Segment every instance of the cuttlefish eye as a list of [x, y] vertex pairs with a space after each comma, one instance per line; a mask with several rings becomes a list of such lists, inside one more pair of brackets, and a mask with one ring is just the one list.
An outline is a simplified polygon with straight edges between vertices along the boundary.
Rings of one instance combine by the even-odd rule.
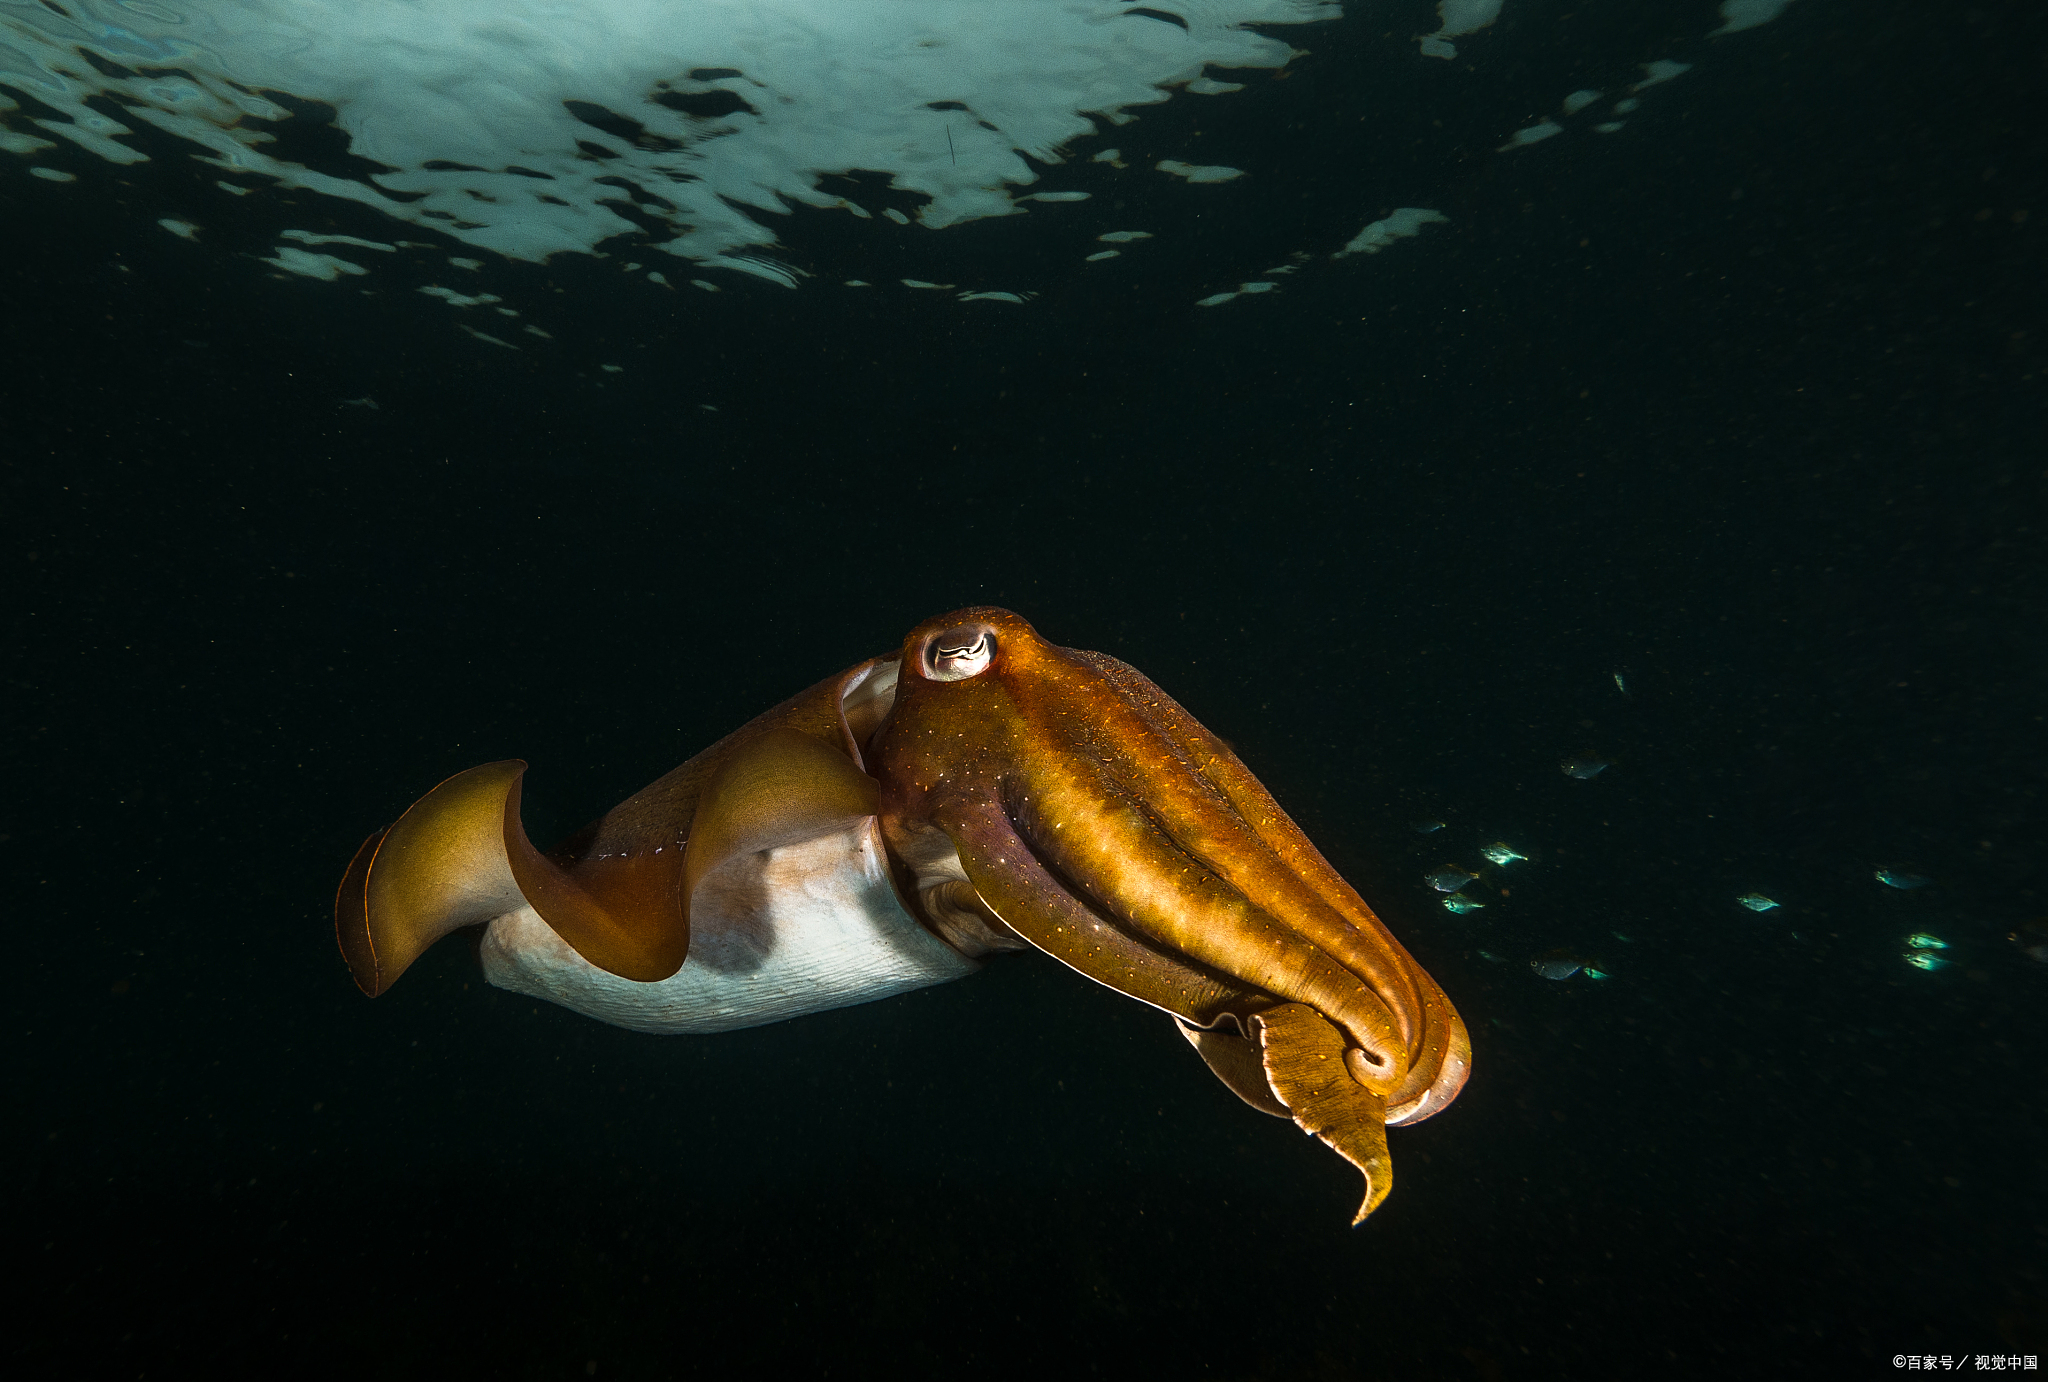
[[946, 631], [934, 638], [926, 646], [927, 678], [937, 681], [957, 681], [972, 678], [988, 668], [994, 651], [994, 640], [990, 630], [980, 626], [971, 626]]

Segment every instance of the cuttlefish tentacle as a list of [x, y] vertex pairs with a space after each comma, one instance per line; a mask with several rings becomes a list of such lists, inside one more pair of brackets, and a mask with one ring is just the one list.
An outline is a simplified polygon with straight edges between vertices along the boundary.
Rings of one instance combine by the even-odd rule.
[[1410, 1055], [1394, 1014], [1371, 986], [1298, 932], [1287, 927], [1170, 837], [1155, 817], [1090, 762], [1065, 756], [1031, 764], [1021, 774], [1027, 786], [1013, 809], [1017, 825], [1035, 854], [1080, 888], [1090, 901], [1151, 941], [1278, 998], [1310, 1004], [1337, 1021], [1367, 1058], [1362, 1078], [1384, 1096], [1408, 1076]]
[[1091, 667], [1125, 706], [1117, 733], [1144, 733], [1148, 754], [1126, 753], [1106, 762], [1159, 818], [1163, 831], [1240, 891], [1358, 975], [1392, 1009], [1413, 1059], [1408, 1079], [1393, 1095], [1397, 1101], [1420, 1094], [1438, 1075], [1454, 1027], [1448, 1000], [1372, 911], [1232, 751], [1138, 669], [1107, 655], [1073, 650], [1066, 654]]
[[[1290, 910], [1316, 918], [1327, 937], [1349, 941], [1353, 929], [1291, 875], [1215, 786], [1201, 776], [1143, 710], [1156, 711], [1168, 698], [1119, 663], [1121, 688], [1109, 682], [1099, 663], [1044, 644], [1023, 626], [998, 639], [1001, 674], [942, 688], [963, 713], [944, 722], [984, 734], [979, 755], [964, 753], [961, 732], [946, 737], [954, 771], [934, 775], [926, 805], [938, 822], [999, 795], [1032, 852], [1082, 889], [1094, 904], [1149, 940], [1279, 998], [1309, 1003], [1332, 1016], [1354, 1039], [1353, 1074], [1383, 1095], [1402, 1089], [1417, 1053], [1410, 1042], [1425, 1030], [1411, 983], [1400, 968], [1361, 952], [1362, 975], [1332, 955], [1317, 933], [1267, 911], [1274, 897], [1290, 899]], [[1255, 891], [1232, 885], [1213, 864], [1224, 857], [1241, 862], [1238, 871]], [[1368, 976], [1382, 967], [1388, 993], [1380, 993]], [[1404, 1025], [1391, 1003], [1401, 1003], [1413, 1016]], [[927, 689], [910, 682], [913, 697]]]
[[1448, 1102], [1461, 1084], [1470, 1059], [1467, 1041], [1448, 999], [1231, 750], [1139, 671], [1103, 654], [1058, 650], [1093, 669], [1123, 704], [1113, 732], [1120, 743], [1145, 745], [1149, 754], [1127, 752], [1102, 760], [1153, 813], [1163, 833], [1247, 897], [1252, 897], [1285, 928], [1306, 937], [1358, 977], [1393, 1011], [1412, 1062], [1404, 1080], [1387, 1094], [1399, 1121], [1414, 1121]]
[[981, 902], [1011, 931], [1085, 976], [1202, 1028], [1228, 1013], [1246, 1012], [1272, 1004], [1274, 999], [1166, 955], [1087, 905], [1053, 877], [995, 804], [941, 812], [935, 817], [955, 842], [961, 862]]
[[1248, 1105], [1272, 1116], [1291, 1120], [1291, 1112], [1275, 1093], [1266, 1074], [1261, 1046], [1256, 1036], [1246, 1036], [1241, 1029], [1250, 1023], [1220, 1022], [1212, 1028], [1199, 1028], [1177, 1019], [1176, 1028], [1197, 1052], [1222, 1083]]
[[1325, 1143], [1364, 1173], [1367, 1191], [1352, 1225], [1362, 1223], [1385, 1199], [1391, 1189], [1392, 1173], [1386, 1138], [1386, 1103], [1382, 1097], [1351, 1079], [1345, 1058], [1344, 1035], [1317, 1011], [1302, 1004], [1287, 1004], [1256, 1015], [1250, 1022], [1258, 1036], [1267, 1081], [1298, 1127]]

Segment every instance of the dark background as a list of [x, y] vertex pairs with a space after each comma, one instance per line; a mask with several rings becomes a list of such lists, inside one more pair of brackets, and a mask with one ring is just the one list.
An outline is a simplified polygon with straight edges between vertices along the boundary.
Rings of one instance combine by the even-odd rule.
[[[418, 293], [446, 250], [331, 285], [276, 276], [253, 258], [286, 225], [389, 238], [392, 226], [357, 207], [225, 194], [166, 137], [137, 135], [153, 162], [117, 171], [80, 155], [64, 188], [3, 171], [7, 782], [0, 833], [12, 974], [5, 1224], [18, 1276], [6, 1356], [43, 1373], [161, 1376], [177, 1368], [644, 1377], [739, 1369], [1342, 1378], [1877, 1374], [1895, 1353], [2048, 1352], [2048, 972], [2005, 938], [2045, 912], [2043, 440], [2041, 24], [2035, 7], [1798, 2], [1767, 29], [1706, 45], [1711, 6], [1519, 14], [1510, 0], [1496, 81], [1411, 57], [1426, 5], [1287, 36], [1315, 52], [1217, 108], [1176, 100], [1114, 137], [1166, 157], [1209, 115], [1210, 159], [1259, 170], [1240, 187], [1160, 190], [1130, 214], [1189, 229], [1090, 277], [1049, 215], [930, 234], [793, 214], [783, 242], [817, 283], [670, 296], [595, 261], [490, 266], [483, 281], [554, 335], [495, 350]], [[1307, 1138], [1236, 1103], [1159, 1016], [1031, 956], [941, 989], [720, 1038], [642, 1038], [485, 987], [461, 945], [444, 944], [374, 1006], [356, 994], [331, 942], [331, 889], [358, 841], [450, 771], [521, 755], [535, 836], [570, 829], [783, 696], [895, 643], [926, 615], [982, 601], [1017, 608], [1053, 640], [1132, 661], [1232, 743], [1450, 992], [1474, 1033], [1474, 1078], [1449, 1112], [1394, 1135], [1395, 1194], [1355, 1232], [1356, 1174]], [[1502, 157], [1491, 148], [1569, 91], [1665, 55], [1698, 62], [1610, 141], [1575, 133]], [[1442, 207], [1452, 224], [1207, 312], [1188, 303], [1403, 204]], [[1525, 847], [1512, 896], [1466, 918], [1445, 914], [1419, 876], [1500, 837]], [[1025, 308], [833, 286], [852, 273], [1041, 289]], [[1525, 961], [1561, 946], [1613, 974], [1547, 983]], [[1924, 974], [1899, 960], [1909, 931], [1944, 936], [1954, 967]], [[1557, 771], [1578, 751], [1615, 761], [1590, 782]], [[1913, 893], [1876, 884], [1880, 864], [1933, 877]], [[194, 245], [149, 224], [167, 213], [208, 226]], [[1732, 902], [1754, 888], [1785, 903], [1760, 917]]]

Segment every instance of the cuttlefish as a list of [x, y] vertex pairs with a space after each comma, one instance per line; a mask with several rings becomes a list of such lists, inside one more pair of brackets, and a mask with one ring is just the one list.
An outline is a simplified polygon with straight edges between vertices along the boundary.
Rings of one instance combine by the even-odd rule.
[[1109, 655], [1054, 646], [1008, 610], [972, 607], [921, 623], [899, 649], [832, 676], [746, 724], [542, 854], [521, 825], [522, 760], [488, 763], [445, 780], [357, 851], [336, 896], [337, 938], [357, 985], [374, 998], [440, 937], [484, 924], [480, 953], [488, 981], [639, 1032], [712, 1034], [876, 999], [970, 974], [995, 953], [1036, 948], [1091, 979], [1167, 1013], [1215, 1074], [1247, 1103], [1317, 1136], [1365, 1175], [1361, 1222], [1392, 1187], [1385, 1127], [1424, 1120], [1454, 1099], [1470, 1071], [1469, 1037], [1452, 1003], [1230, 749], [1141, 673]]

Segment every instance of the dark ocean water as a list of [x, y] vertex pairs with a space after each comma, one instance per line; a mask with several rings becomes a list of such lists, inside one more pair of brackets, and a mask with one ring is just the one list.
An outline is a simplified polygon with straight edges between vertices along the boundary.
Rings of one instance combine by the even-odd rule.
[[[792, 213], [783, 243], [820, 283], [672, 295], [583, 258], [487, 265], [480, 279], [553, 333], [518, 353], [475, 342], [404, 275], [335, 284], [277, 275], [249, 254], [285, 225], [388, 238], [362, 207], [221, 193], [160, 134], [128, 169], [58, 151], [73, 185], [2, 167], [7, 731], [1, 848], [12, 963], [5, 1224], [19, 1280], [5, 1354], [29, 1376], [280, 1373], [655, 1377], [751, 1372], [1372, 1378], [1881, 1375], [1899, 1354], [2048, 1354], [2048, 970], [2006, 939], [2048, 909], [2048, 515], [2043, 430], [2043, 23], [2036, 7], [1803, 1], [1669, 85], [1642, 136], [1492, 150], [1562, 91], [1664, 52], [1660, 23], [1701, 34], [1711, 6], [1516, 14], [1522, 69], [1454, 96], [1381, 33], [1429, 22], [1356, 8], [1288, 76], [1238, 95], [1219, 155], [1262, 170], [1112, 288], [1020, 217], [932, 233], [900, 267], [820, 214]], [[1385, 1209], [1354, 1231], [1355, 1172], [1219, 1086], [1162, 1017], [1032, 954], [912, 995], [713, 1039], [641, 1037], [487, 987], [463, 945], [444, 943], [374, 1004], [358, 995], [333, 947], [332, 889], [359, 840], [451, 771], [524, 756], [534, 837], [574, 827], [782, 698], [971, 602], [1015, 608], [1054, 641], [1127, 659], [1228, 740], [1453, 997], [1474, 1036], [1473, 1079], [1448, 1112], [1390, 1137], [1399, 1180]], [[1194, 309], [1217, 244], [1246, 264], [1357, 223], [1361, 179], [1451, 221], [1265, 297]], [[1452, 917], [1420, 878], [1498, 838], [1526, 849], [1511, 900]], [[1023, 307], [828, 286], [999, 261], [1042, 291]], [[1611, 975], [1546, 982], [1526, 962], [1562, 946]], [[1937, 973], [1901, 961], [1912, 932], [1947, 941]], [[1145, 129], [1186, 134], [1191, 97], [1146, 113]], [[172, 209], [209, 223], [199, 244], [154, 227]], [[1590, 781], [1558, 771], [1579, 752], [1613, 761]], [[1878, 866], [1935, 880], [1888, 890]]]

